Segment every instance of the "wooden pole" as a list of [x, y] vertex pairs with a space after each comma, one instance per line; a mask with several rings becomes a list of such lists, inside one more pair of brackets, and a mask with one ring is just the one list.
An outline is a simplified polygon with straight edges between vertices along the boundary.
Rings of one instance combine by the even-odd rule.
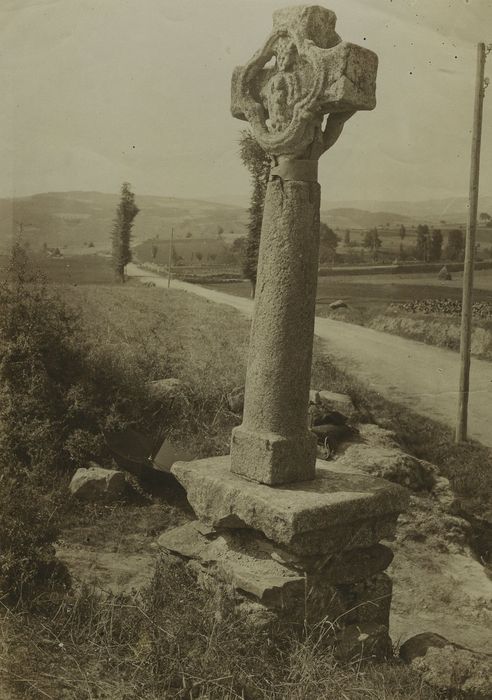
[[173, 233], [174, 231], [172, 227], [171, 232], [171, 236], [169, 244], [168, 265], [168, 286], [167, 284], [168, 289], [170, 288], [171, 280], [172, 255], [173, 245]]
[[475, 239], [477, 220], [479, 182], [480, 156], [483, 109], [483, 103], [485, 88], [484, 71], [486, 55], [485, 43], [478, 43], [477, 48], [477, 62], [471, 160], [469, 194], [469, 208], [465, 247], [462, 304], [460, 351], [460, 377], [458, 403], [458, 417], [455, 438], [456, 442], [464, 442], [467, 438], [470, 365], [473, 282], [475, 243]]

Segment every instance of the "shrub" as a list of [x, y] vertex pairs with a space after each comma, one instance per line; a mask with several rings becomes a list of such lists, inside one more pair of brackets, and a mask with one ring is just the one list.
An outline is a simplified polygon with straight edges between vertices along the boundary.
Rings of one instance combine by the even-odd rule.
[[28, 468], [69, 471], [83, 465], [89, 457], [105, 461], [109, 459], [103, 435], [106, 430], [122, 429], [130, 425], [139, 427], [147, 420], [151, 425], [164, 417], [153, 414], [146, 386], [148, 378], [148, 358], [139, 359], [134, 353], [115, 354], [112, 347], [84, 334], [79, 313], [72, 307], [67, 306], [59, 295], [48, 287], [40, 276], [30, 273], [25, 253], [17, 245], [13, 253], [9, 278], [0, 287], [0, 454], [6, 455], [10, 461]]
[[49, 491], [46, 483], [40, 483], [40, 474], [27, 470], [20, 464], [9, 465], [3, 462], [0, 466], [0, 590], [10, 602], [30, 603], [34, 593], [52, 581], [68, 583], [69, 578], [64, 566], [57, 561], [53, 544], [59, 536], [59, 520], [61, 502], [57, 490]]
[[58, 571], [53, 544], [59, 533], [58, 522], [66, 500], [66, 486], [70, 473], [93, 458], [104, 464], [111, 459], [104, 438], [104, 431], [124, 428], [130, 425], [140, 427], [145, 420], [151, 428], [165, 419], [148, 399], [146, 384], [149, 358], [114, 353], [110, 345], [94, 341], [84, 335], [78, 313], [49, 288], [40, 276], [30, 272], [25, 250], [16, 244], [13, 251], [8, 277], [0, 288], [0, 590], [18, 599], [28, 598], [40, 582], [47, 581]]

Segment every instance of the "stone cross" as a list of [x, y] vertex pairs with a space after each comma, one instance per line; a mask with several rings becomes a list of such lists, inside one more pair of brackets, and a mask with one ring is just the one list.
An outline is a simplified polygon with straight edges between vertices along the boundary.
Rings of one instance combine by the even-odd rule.
[[273, 17], [273, 31], [260, 51], [245, 65], [235, 69], [232, 82], [232, 115], [249, 122], [253, 135], [272, 160], [271, 174], [266, 193], [259, 254], [254, 317], [252, 325], [246, 381], [243, 423], [232, 432], [231, 471], [251, 480], [271, 485], [309, 480], [315, 477], [316, 438], [308, 429], [308, 410], [314, 326], [319, 247], [320, 186], [317, 181], [317, 160], [339, 137], [346, 121], [358, 110], [372, 110], [375, 106], [375, 85], [378, 57], [367, 49], [342, 41], [335, 31], [336, 15], [321, 6], [301, 6], [277, 10]]

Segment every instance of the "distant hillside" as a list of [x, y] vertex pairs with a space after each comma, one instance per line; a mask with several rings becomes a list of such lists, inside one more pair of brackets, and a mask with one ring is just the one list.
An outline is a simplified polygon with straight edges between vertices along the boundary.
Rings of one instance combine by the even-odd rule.
[[[418, 201], [383, 201], [357, 200], [342, 202], [338, 202], [326, 200], [322, 201], [322, 209], [362, 209], [368, 212], [373, 213], [384, 211], [393, 212], [413, 218], [420, 223], [425, 219], [430, 223], [438, 223], [443, 220], [449, 223], [456, 222], [462, 223], [466, 221], [468, 206], [468, 201], [466, 197], [452, 197], [448, 198], [433, 199]], [[483, 194], [479, 199], [479, 212], [487, 212], [492, 215], [492, 195]]]
[[[16, 199], [0, 199], [0, 251], [10, 248], [13, 233], [22, 223], [24, 239], [35, 249], [41, 249], [45, 243], [50, 248], [68, 249], [70, 253], [87, 252], [88, 243], [93, 243], [96, 250], [108, 249], [110, 245], [110, 233], [119, 195], [94, 192], [65, 192], [40, 194]], [[157, 238], [168, 239], [172, 227], [176, 239], [184, 239], [190, 234], [193, 239], [214, 239], [221, 233], [223, 239], [229, 242], [234, 238], [245, 235], [248, 217], [247, 208], [233, 203], [234, 197], [229, 197], [228, 203], [135, 194], [140, 211], [135, 220], [135, 245]], [[428, 223], [445, 228], [442, 219], [449, 225], [464, 224], [466, 217], [466, 198], [446, 200], [430, 200], [426, 202], [365, 202], [341, 203], [337, 206], [322, 204], [321, 219], [331, 227], [341, 231], [379, 227], [382, 235], [394, 235], [402, 223], [408, 230], [420, 223]], [[479, 210], [492, 213], [492, 197], [482, 197]], [[486, 232], [480, 237], [488, 240], [490, 235]]]
[[[41, 248], [45, 243], [49, 247], [67, 248], [74, 252], [86, 248], [91, 241], [96, 249], [108, 248], [110, 244], [110, 233], [119, 195], [94, 192], [66, 192], [41, 194], [12, 200], [0, 199], [0, 250], [10, 246], [14, 229], [18, 232], [19, 224], [23, 224], [23, 237], [34, 248]], [[239, 207], [197, 200], [172, 198], [143, 195], [136, 193], [136, 201], [141, 210], [134, 222], [135, 243], [159, 237], [167, 239], [173, 226], [176, 239], [185, 238], [189, 233], [193, 238], [216, 237], [220, 227], [225, 237], [237, 237], [245, 234], [245, 225], [247, 221], [247, 212]]]
[[321, 210], [321, 220], [327, 223], [331, 228], [350, 229], [362, 229], [375, 227], [386, 226], [388, 223], [393, 226], [402, 224], [407, 225], [412, 225], [416, 222], [412, 217], [392, 212], [380, 211], [372, 212], [355, 208], [335, 208]]

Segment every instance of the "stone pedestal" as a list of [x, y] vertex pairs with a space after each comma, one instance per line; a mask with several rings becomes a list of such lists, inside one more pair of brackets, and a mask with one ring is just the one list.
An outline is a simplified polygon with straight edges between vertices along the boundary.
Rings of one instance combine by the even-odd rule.
[[179, 556], [193, 568], [199, 580], [216, 577], [234, 587], [239, 607], [250, 613], [253, 609], [252, 621], [264, 623], [278, 618], [304, 629], [305, 624], [324, 624], [328, 639], [336, 640], [339, 655], [345, 658], [362, 651], [370, 656], [384, 656], [389, 648], [388, 626], [391, 597], [391, 581], [384, 571], [392, 560], [392, 551], [378, 542], [393, 535], [398, 515], [407, 505], [407, 492], [401, 487], [348, 468], [337, 468], [328, 462], [318, 461], [314, 480], [273, 487], [248, 481], [230, 472], [229, 456], [173, 464], [172, 472], [187, 491], [188, 499], [199, 520], [163, 533], [158, 543], [165, 551]]

